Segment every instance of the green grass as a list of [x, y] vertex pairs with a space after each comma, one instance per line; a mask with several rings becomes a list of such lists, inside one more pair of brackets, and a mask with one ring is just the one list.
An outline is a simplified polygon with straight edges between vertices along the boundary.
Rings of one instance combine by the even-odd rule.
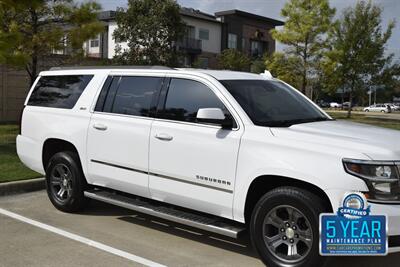
[[7, 124], [3, 125], [0, 124], [0, 183], [4, 182], [29, 179], [41, 177], [41, 175], [29, 169], [22, 164], [19, 159], [16, 152], [15, 140], [18, 133], [18, 125]]
[[350, 119], [348, 118], [347, 117], [347, 113], [341, 112], [336, 112], [328, 111], [328, 114], [332, 116], [334, 118], [340, 120], [349, 120], [355, 122], [368, 124], [376, 126], [388, 128], [393, 129], [400, 130], [400, 120], [384, 119], [380, 118], [376, 118], [366, 117], [366, 115], [360, 114], [352, 114]]

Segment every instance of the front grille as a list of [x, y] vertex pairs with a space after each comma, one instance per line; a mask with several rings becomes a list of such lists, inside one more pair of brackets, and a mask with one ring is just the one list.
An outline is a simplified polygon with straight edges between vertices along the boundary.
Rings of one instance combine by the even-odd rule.
[[388, 239], [389, 247], [400, 247], [400, 235], [396, 236], [389, 236], [389, 241]]

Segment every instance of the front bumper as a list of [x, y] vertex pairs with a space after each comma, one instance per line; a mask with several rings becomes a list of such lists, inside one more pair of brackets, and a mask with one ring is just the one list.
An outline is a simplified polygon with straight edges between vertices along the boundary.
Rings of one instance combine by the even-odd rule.
[[[369, 202], [368, 201], [368, 205], [370, 205], [371, 211], [371, 215], [386, 215], [388, 219], [388, 227], [389, 249], [389, 253], [400, 252], [400, 205], [392, 204], [380, 204]], [[333, 210], [336, 213], [338, 209], [342, 204], [342, 199], [346, 191], [338, 189], [334, 189], [330, 190], [325, 191], [329, 198], [331, 202]]]
[[389, 253], [391, 253], [400, 252], [400, 235], [396, 235], [398, 236], [389, 236]]
[[371, 207], [371, 215], [387, 215], [388, 221], [388, 226], [389, 246], [389, 253], [400, 252], [400, 205], [388, 204], [377, 204], [368, 202]]

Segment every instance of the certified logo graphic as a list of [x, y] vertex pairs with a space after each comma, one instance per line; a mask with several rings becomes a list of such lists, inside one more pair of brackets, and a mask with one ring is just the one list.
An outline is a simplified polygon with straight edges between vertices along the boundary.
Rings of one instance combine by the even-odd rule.
[[387, 219], [385, 215], [370, 215], [370, 208], [365, 197], [362, 193], [346, 193], [342, 202], [342, 206], [338, 208], [337, 214], [320, 214], [320, 254], [323, 255], [386, 255], [388, 246], [387, 235]]
[[343, 202], [343, 207], [338, 208], [338, 214], [339, 216], [343, 216], [349, 219], [356, 219], [364, 216], [368, 216], [370, 212], [370, 207], [365, 208], [365, 203], [367, 203], [367, 201], [364, 195], [360, 193], [349, 193], [348, 195], [344, 197]]

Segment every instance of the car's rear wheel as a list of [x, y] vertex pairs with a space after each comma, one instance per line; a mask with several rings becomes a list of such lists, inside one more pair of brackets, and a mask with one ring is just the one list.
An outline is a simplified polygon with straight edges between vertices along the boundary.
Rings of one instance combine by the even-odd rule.
[[264, 263], [270, 267], [278, 267], [322, 266], [325, 258], [319, 256], [319, 214], [324, 211], [322, 202], [318, 197], [311, 193], [301, 189], [290, 187], [280, 187], [265, 194], [258, 202], [253, 211], [250, 226], [250, 233], [253, 245]]
[[369, 112], [368, 108], [367, 110], [366, 108], [365, 112]]
[[84, 196], [84, 190], [86, 186], [86, 181], [83, 174], [78, 155], [76, 153], [67, 151], [68, 152], [60, 152], [55, 154], [50, 160], [46, 169], [46, 187], [48, 196], [53, 205], [59, 210], [67, 212], [73, 212], [82, 209], [86, 204], [87, 200]]

